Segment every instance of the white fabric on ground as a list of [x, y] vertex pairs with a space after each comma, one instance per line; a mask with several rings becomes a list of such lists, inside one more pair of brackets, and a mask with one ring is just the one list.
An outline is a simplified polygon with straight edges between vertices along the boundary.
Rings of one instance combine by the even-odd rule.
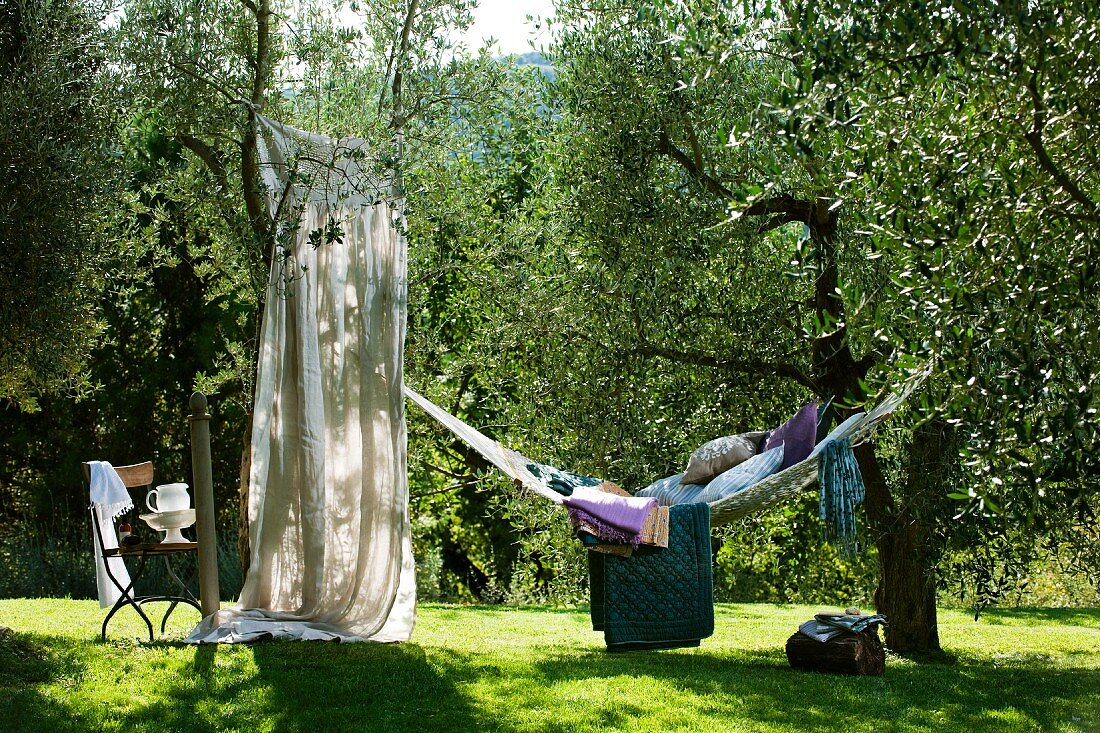
[[[371, 159], [361, 140], [336, 140], [301, 132], [260, 116], [264, 137], [259, 144], [270, 209], [302, 214], [295, 226], [287, 227], [272, 266], [263, 321], [253, 426], [249, 505], [250, 567], [238, 604], [206, 618], [186, 640], [193, 643], [249, 641], [269, 637], [281, 638], [398, 641], [410, 638], [415, 620], [415, 581], [408, 508], [402, 360], [406, 309], [406, 241], [393, 224], [400, 211], [389, 185], [366, 180], [365, 168]], [[339, 239], [319, 243], [316, 233], [328, 231], [333, 223], [339, 226]]]
[[[109, 462], [92, 460], [89, 464], [89, 493], [93, 516], [102, 537], [104, 549], [118, 549], [118, 542], [114, 526], [114, 518], [133, 508], [132, 500], [121, 478]], [[124, 587], [130, 586], [130, 578], [123, 560], [119, 557], [104, 558], [96, 537], [96, 527], [92, 526], [98, 596], [101, 607], [106, 608], [113, 606], [122, 594], [107, 575], [107, 563], [114, 578]]]

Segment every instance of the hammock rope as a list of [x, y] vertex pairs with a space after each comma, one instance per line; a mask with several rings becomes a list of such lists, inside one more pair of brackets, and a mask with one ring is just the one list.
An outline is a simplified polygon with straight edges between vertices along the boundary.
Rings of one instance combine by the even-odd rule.
[[[768, 508], [801, 493], [818, 482], [823, 450], [815, 450], [809, 457], [737, 493], [710, 504], [712, 526], [728, 523]], [[525, 489], [557, 504], [562, 504], [562, 495], [551, 488], [547, 481], [531, 472], [526, 466], [538, 463], [492, 439], [436, 405], [406, 385], [404, 389], [407, 397]], [[840, 433], [831, 436], [835, 443], [846, 442], [846, 447], [859, 445], [872, 436], [877, 429], [917, 388], [931, 372], [931, 364], [915, 373], [871, 410]], [[843, 491], [844, 497], [838, 502], [854, 500], [854, 487]], [[848, 527], [837, 535], [843, 543]]]

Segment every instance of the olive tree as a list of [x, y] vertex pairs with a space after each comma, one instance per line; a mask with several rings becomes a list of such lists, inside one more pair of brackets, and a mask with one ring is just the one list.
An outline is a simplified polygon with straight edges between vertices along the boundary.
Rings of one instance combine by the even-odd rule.
[[110, 269], [126, 259], [113, 257], [107, 233], [119, 181], [111, 154], [114, 122], [112, 86], [105, 60], [104, 35], [99, 25], [106, 10], [91, 3], [54, 0], [6, 0], [0, 9], [0, 148], [3, 152], [0, 180], [0, 243], [5, 255], [0, 261], [0, 287], [5, 292], [0, 310], [0, 399], [32, 410], [39, 394], [81, 388], [86, 357], [100, 330], [95, 306]]
[[[791, 159], [809, 163], [823, 146], [831, 152], [828, 200], [866, 255], [886, 264], [890, 280], [870, 291], [860, 282], [838, 283], [838, 293], [862, 312], [865, 331], [891, 353], [932, 355], [937, 363], [923, 428], [915, 434], [908, 478], [886, 494], [868, 485], [868, 513], [879, 526], [883, 580], [877, 600], [895, 623], [887, 637], [898, 641], [897, 621], [908, 617], [889, 583], [890, 561], [882, 540], [897, 542], [929, 570], [953, 544], [966, 544], [980, 596], [989, 601], [1003, 594], [1009, 579], [991, 565], [1027, 557], [1036, 545], [1067, 540], [1076, 548], [1095, 546], [1095, 339], [1097, 178], [1094, 139], [1097, 126], [1095, 39], [1100, 32], [1096, 11], [1088, 3], [924, 3], [893, 7], [869, 2], [759, 4], [705, 0], [663, 5], [655, 15], [680, 53], [707, 61], [704, 79], [745, 55], [763, 52], [786, 61], [787, 69], [774, 93], [762, 99], [756, 119], [730, 141], [740, 145], [776, 128]], [[945, 513], [941, 502], [915, 506], [913, 496], [930, 497], [928, 489], [963, 503]], [[922, 640], [919, 633], [901, 646], [934, 647], [934, 614]], [[934, 610], [934, 585], [925, 581], [925, 604]], [[964, 464], [949, 460], [957, 450]]]

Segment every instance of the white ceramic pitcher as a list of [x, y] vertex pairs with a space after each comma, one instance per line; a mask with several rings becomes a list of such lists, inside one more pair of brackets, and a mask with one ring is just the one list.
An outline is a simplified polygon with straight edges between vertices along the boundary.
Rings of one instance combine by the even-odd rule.
[[190, 500], [187, 490], [189, 485], [185, 483], [175, 483], [158, 486], [148, 492], [146, 500], [147, 505], [150, 510], [156, 513], [186, 510], [190, 507]]

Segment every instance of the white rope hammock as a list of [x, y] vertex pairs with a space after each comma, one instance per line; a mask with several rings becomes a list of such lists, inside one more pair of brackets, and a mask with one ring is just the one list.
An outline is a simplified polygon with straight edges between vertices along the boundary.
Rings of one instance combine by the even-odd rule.
[[[711, 525], [725, 524], [775, 505], [804, 491], [816, 483], [818, 476], [819, 453], [816, 449], [808, 458], [741, 491], [711, 504]], [[524, 488], [559, 505], [563, 497], [527, 469], [527, 465], [536, 462], [490, 438], [458, 418], [450, 414], [405, 385], [406, 396]], [[871, 410], [840, 432], [830, 435], [834, 439], [847, 438], [853, 446], [865, 442], [886, 419], [909, 397], [931, 372], [930, 364], [916, 372]]]

